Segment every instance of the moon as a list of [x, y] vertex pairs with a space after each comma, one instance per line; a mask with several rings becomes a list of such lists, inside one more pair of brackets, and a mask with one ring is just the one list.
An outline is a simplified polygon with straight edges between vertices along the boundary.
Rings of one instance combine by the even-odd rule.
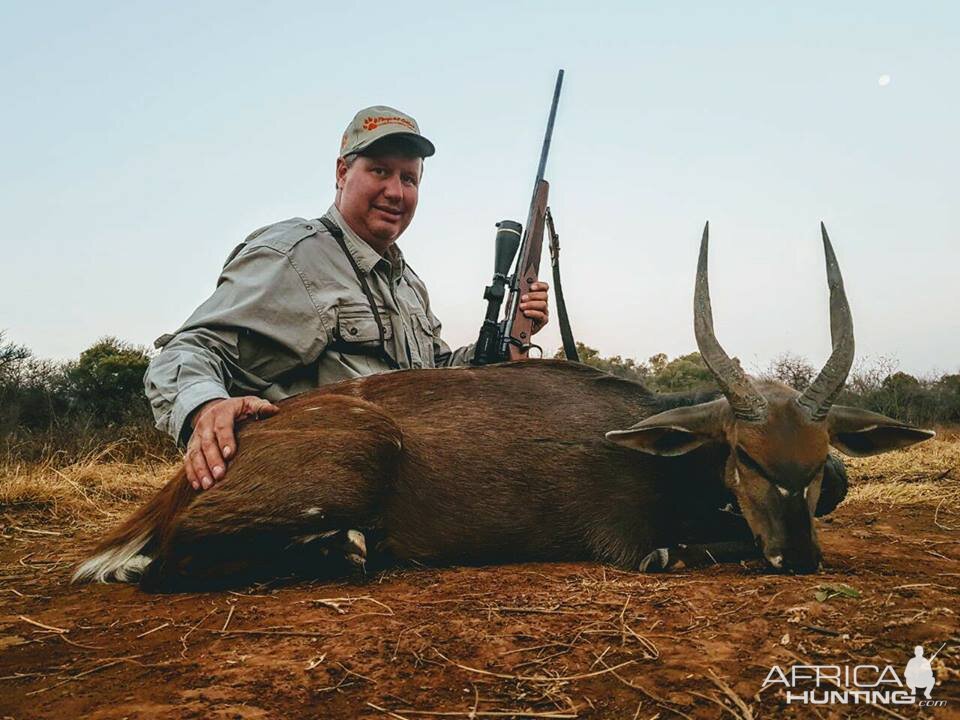
[[878, 85], [882, 87], [888, 86], [891, 82], [891, 76], [888, 74], [881, 74], [878, 79]]

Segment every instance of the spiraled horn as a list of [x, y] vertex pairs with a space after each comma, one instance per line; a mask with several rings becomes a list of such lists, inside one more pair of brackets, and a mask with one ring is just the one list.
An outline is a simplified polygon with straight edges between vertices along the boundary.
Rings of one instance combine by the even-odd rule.
[[694, 315], [695, 335], [699, 351], [705, 363], [715, 377], [737, 418], [749, 422], [761, 422], [766, 418], [767, 401], [756, 389], [737, 363], [733, 362], [720, 345], [715, 336], [709, 290], [707, 265], [709, 236], [709, 221], [704, 228], [700, 249], [694, 299]]
[[844, 386], [854, 360], [854, 335], [852, 317], [845, 293], [841, 272], [824, 224], [820, 222], [825, 255], [828, 284], [830, 292], [830, 314], [831, 336], [833, 350], [831, 356], [817, 377], [797, 400], [798, 404], [807, 411], [811, 419], [816, 422], [822, 421], [827, 415], [837, 396]]

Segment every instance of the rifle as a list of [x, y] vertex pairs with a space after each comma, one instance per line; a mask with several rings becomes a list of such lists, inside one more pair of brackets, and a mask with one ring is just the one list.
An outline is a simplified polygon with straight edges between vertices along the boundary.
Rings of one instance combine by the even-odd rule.
[[[485, 288], [484, 298], [488, 303], [486, 315], [478, 339], [472, 364], [480, 365], [510, 360], [527, 359], [531, 347], [538, 347], [531, 342], [533, 321], [525, 316], [519, 308], [520, 297], [530, 291], [530, 286], [537, 281], [538, 277], [545, 225], [547, 221], [549, 184], [544, 178], [545, 169], [564, 73], [561, 68], [558, 73], [527, 220], [526, 231], [522, 233], [522, 226], [514, 220], [503, 220], [497, 224], [494, 274], [492, 283]], [[551, 250], [554, 258], [558, 257], [559, 245], [551, 220]], [[498, 321], [501, 305], [507, 295], [507, 308], [504, 320]], [[568, 359], [577, 360], [575, 348], [570, 356], [571, 343], [564, 343]], [[564, 337], [570, 335], [564, 307], [560, 317], [566, 328]], [[507, 274], [519, 249], [520, 251], [514, 271], [511, 275]], [[554, 278], [559, 279], [559, 267], [554, 259]]]

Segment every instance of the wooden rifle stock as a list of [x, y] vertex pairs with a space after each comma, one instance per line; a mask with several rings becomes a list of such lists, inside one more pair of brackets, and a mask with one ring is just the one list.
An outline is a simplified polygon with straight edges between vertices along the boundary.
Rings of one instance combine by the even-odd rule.
[[525, 232], [520, 250], [515, 277], [512, 284], [507, 309], [507, 323], [504, 334], [504, 344], [503, 353], [508, 360], [523, 360], [528, 358], [532, 335], [533, 321], [525, 316], [520, 309], [520, 297], [530, 292], [530, 286], [538, 280], [546, 218], [549, 189], [549, 183], [541, 178], [537, 182]]

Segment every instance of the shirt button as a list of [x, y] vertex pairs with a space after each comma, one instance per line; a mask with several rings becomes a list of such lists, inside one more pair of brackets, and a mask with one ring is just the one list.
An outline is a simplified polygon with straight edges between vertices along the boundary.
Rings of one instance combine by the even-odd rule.
[[314, 229], [312, 225], [307, 225], [306, 228], [306, 230], [311, 231]]
[[355, 327], [351, 327], [348, 332], [352, 335], [356, 335], [358, 331], [359, 330]]

